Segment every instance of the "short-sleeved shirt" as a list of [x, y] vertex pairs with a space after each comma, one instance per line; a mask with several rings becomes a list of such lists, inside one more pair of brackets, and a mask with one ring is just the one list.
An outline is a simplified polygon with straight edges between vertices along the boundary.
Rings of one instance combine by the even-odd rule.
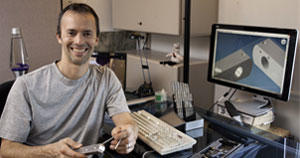
[[60, 72], [55, 63], [51, 63], [25, 75], [17, 78], [9, 94], [0, 122], [0, 137], [29, 145], [42, 145], [52, 143], [66, 137], [69, 137], [76, 141], [86, 145], [92, 144], [97, 142], [103, 122], [104, 112], [107, 111], [110, 116], [124, 112], [130, 112], [128, 108], [121, 84], [111, 69], [104, 67], [94, 65], [90, 65], [88, 71], [79, 80], [71, 80], [67, 78]]

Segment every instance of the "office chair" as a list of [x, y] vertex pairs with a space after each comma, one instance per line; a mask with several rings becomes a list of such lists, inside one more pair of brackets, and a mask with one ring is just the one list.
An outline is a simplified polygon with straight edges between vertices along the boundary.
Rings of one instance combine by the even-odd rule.
[[[12, 81], [7, 81], [1, 84], [0, 87], [0, 117], [1, 117], [6, 101], [8, 94], [14, 82], [14, 80], [10, 80]], [[0, 139], [0, 148], [1, 146], [1, 137]], [[1, 155], [0, 157], [1, 158]]]
[[10, 80], [12, 81], [7, 81], [1, 84], [0, 87], [0, 117], [2, 114], [2, 112], [4, 108], [8, 94], [14, 82], [14, 80]]
[[[8, 94], [14, 82], [14, 80], [10, 80], [12, 81], [7, 81], [1, 84], [0, 87], [0, 117], [1, 117], [6, 101]], [[1, 146], [1, 137], [0, 139], [0, 148]], [[0, 157], [1, 158], [1, 155]]]

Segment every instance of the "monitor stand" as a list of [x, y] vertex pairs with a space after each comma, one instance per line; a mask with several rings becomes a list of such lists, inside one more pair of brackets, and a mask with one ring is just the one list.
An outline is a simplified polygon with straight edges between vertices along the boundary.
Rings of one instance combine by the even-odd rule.
[[263, 108], [269, 106], [271, 103], [269, 98], [266, 98], [260, 95], [255, 95], [252, 97], [252, 101], [248, 101], [247, 103], [252, 104], [258, 108]]
[[231, 101], [234, 106], [238, 109], [238, 111], [248, 114], [252, 115], [253, 116], [258, 116], [264, 114], [270, 110], [272, 109], [271, 103], [269, 99], [262, 96], [256, 95], [250, 100], [242, 100]]

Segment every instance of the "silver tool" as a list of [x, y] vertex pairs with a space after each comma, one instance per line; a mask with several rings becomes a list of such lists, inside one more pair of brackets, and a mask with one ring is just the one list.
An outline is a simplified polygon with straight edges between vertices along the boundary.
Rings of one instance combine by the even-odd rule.
[[118, 147], [121, 141], [121, 140], [120, 138], [114, 149], [116, 150]]
[[102, 153], [101, 154], [105, 151], [105, 147], [104, 144], [105, 144], [113, 139], [113, 137], [112, 137], [108, 139], [102, 143], [98, 144], [96, 144], [85, 146], [75, 150], [75, 151], [86, 155], [98, 154]]
[[102, 143], [100, 144], [104, 144], [103, 145], [107, 143], [108, 142], [109, 142], [114, 138], [112, 137], [108, 139]]
[[[123, 139], [127, 137], [128, 136], [125, 136], [120, 139], [118, 141], [114, 149], [116, 150], [117, 149], [119, 145], [122, 140]], [[127, 130], [122, 130], [119, 132], [123, 132]]]

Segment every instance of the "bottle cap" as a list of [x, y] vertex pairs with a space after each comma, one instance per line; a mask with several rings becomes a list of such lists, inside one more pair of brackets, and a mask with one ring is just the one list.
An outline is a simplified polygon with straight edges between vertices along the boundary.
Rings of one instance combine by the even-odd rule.
[[12, 30], [12, 32], [11, 32], [13, 35], [20, 34], [20, 28], [16, 27], [13, 27]]

